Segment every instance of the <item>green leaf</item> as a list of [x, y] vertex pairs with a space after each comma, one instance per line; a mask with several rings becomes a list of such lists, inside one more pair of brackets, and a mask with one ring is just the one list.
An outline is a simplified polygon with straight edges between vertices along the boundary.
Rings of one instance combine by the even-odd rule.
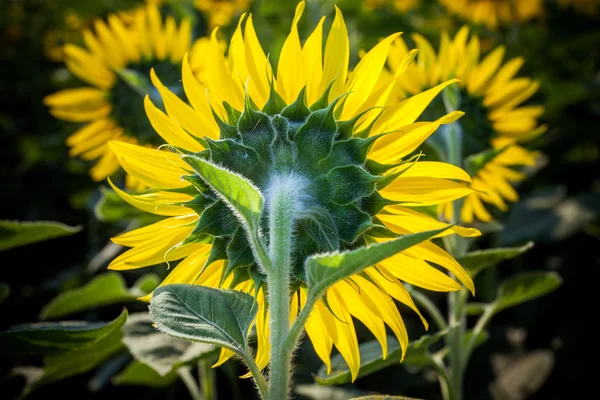
[[[401, 362], [402, 355], [402, 351], [399, 343], [394, 336], [387, 336], [388, 350], [387, 358], [383, 359], [381, 348], [377, 340], [372, 340], [359, 344], [360, 359], [361, 363], [358, 378], [366, 376]], [[447, 334], [447, 330], [443, 330], [431, 335], [424, 335], [418, 340], [409, 343], [403, 363], [401, 364], [422, 367], [430, 363], [427, 353], [429, 347], [437, 342]], [[323, 364], [315, 378], [316, 382], [322, 385], [334, 385], [350, 383], [352, 379], [351, 373], [344, 359], [338, 353], [331, 358], [332, 369], [330, 374], [327, 374], [327, 368]]]
[[478, 273], [503, 261], [514, 258], [530, 250], [534, 246], [533, 242], [529, 242], [521, 247], [505, 248], [496, 248], [476, 251], [468, 253], [457, 260], [469, 273], [474, 278]]
[[351, 276], [408, 248], [431, 238], [443, 232], [448, 228], [434, 230], [406, 235], [396, 239], [363, 247], [350, 251], [315, 255], [307, 259], [305, 264], [307, 273], [309, 291], [318, 296], [322, 294], [328, 287], [341, 280]]
[[562, 278], [555, 272], [539, 272], [532, 272], [522, 273], [512, 277], [503, 282], [498, 291], [497, 297], [493, 304], [495, 312], [497, 312], [523, 303], [545, 295], [557, 289], [562, 283]]
[[200, 176], [229, 206], [233, 208], [238, 217], [243, 221], [248, 231], [257, 232], [263, 205], [263, 198], [258, 188], [244, 177], [220, 167], [200, 158], [192, 156], [183, 156], [183, 160], [187, 162]]
[[[44, 356], [43, 363], [43, 368], [26, 367], [13, 369], [14, 373], [26, 376], [27, 382], [23, 395], [25, 395], [43, 385], [58, 381], [73, 376], [88, 372], [108, 360], [113, 356], [124, 350], [122, 342], [120, 329], [127, 317], [127, 313], [125, 309], [120, 317], [109, 323], [111, 330], [106, 334], [84, 344], [74, 348], [63, 348], [64, 351], [53, 354], [48, 354]], [[56, 336], [52, 340], [57, 341]]]
[[118, 375], [112, 379], [112, 383], [116, 385], [146, 386], [154, 388], [162, 388], [170, 385], [178, 378], [178, 374], [174, 371], [164, 376], [159, 375], [158, 373], [148, 366], [138, 361], [133, 361]]
[[488, 306], [489, 305], [485, 303], [471, 302], [466, 304], [466, 308], [465, 311], [468, 316], [477, 316], [483, 314]]
[[247, 334], [250, 326], [255, 317], [258, 307], [253, 297], [241, 292], [220, 290], [197, 285], [190, 285], [178, 284], [161, 286], [155, 292], [150, 304], [150, 316], [160, 330], [178, 338], [208, 343], [218, 346], [225, 347], [244, 357], [248, 357], [248, 347]]
[[22, 221], [0, 220], [0, 251], [22, 246], [51, 239], [74, 234], [79, 232], [84, 228], [81, 226], [69, 226], [58, 222], [48, 221]]
[[116, 272], [108, 272], [94, 278], [90, 282], [83, 286], [60, 294], [48, 303], [42, 310], [40, 317], [45, 320], [58, 318], [78, 312], [110, 304], [129, 302], [135, 301], [139, 298], [151, 292], [159, 283], [158, 275], [152, 274], [145, 275], [138, 280], [131, 289], [127, 288], [126, 283], [122, 276]]
[[124, 69], [115, 69], [120, 78], [132, 89], [141, 96], [143, 97], [147, 94], [154, 94], [153, 86], [150, 80], [147, 75], [139, 72], [135, 70], [123, 68]]
[[7, 331], [0, 332], [0, 340], [2, 344], [0, 355], [15, 355], [42, 354], [46, 355], [59, 354], [85, 347], [90, 347], [119, 330], [127, 318], [127, 311], [123, 310], [120, 316], [109, 323], [99, 322], [93, 323], [72, 321], [18, 325]]
[[205, 343], [197, 343], [167, 335], [156, 330], [152, 325], [152, 320], [147, 312], [132, 314], [122, 328], [123, 342], [135, 359], [149, 367], [162, 378], [174, 373], [180, 367], [193, 363], [202, 358], [217, 358], [220, 349]]

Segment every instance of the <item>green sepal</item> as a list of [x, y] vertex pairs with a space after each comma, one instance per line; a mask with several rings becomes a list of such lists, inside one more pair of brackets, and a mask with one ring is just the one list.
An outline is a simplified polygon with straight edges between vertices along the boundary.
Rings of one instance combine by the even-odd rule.
[[239, 122], [241, 116], [241, 112], [231, 106], [228, 102], [224, 101], [223, 100], [223, 105], [226, 111], [229, 125], [234, 126], [236, 126]]
[[269, 146], [275, 137], [275, 130], [268, 115], [252, 107], [248, 96], [246, 94], [244, 110], [238, 122], [238, 129], [241, 135], [242, 141], [244, 145], [255, 149], [263, 161], [268, 162]]
[[389, 200], [385, 198], [378, 192], [374, 191], [371, 195], [367, 197], [362, 200], [361, 208], [369, 214], [374, 215], [378, 214], [382, 209], [389, 205], [399, 204], [401, 202]]
[[308, 118], [304, 124], [298, 131], [295, 136], [294, 141], [297, 147], [300, 159], [306, 162], [310, 163], [324, 159], [330, 154], [337, 132], [337, 124], [333, 114], [334, 108], [340, 98], [336, 98], [327, 108], [313, 112]]
[[234, 234], [226, 249], [227, 257], [229, 261], [228, 268], [233, 269], [249, 265], [254, 263], [254, 257], [250, 246], [246, 237], [246, 233], [242, 227], [239, 227]]
[[250, 269], [250, 276], [254, 283], [254, 297], [255, 299], [258, 295], [259, 291], [265, 284], [267, 279], [268, 278], [257, 269], [259, 268], [253, 268], [255, 269]]
[[216, 261], [221, 260], [227, 259], [227, 254], [226, 250], [227, 246], [227, 240], [223, 238], [219, 237], [215, 237], [212, 244], [210, 253], [206, 261], [204, 266], [206, 267]]
[[282, 97], [278, 94], [274, 87], [274, 83], [272, 80], [270, 83], [270, 92], [269, 97], [267, 101], [261, 111], [269, 115], [273, 116], [280, 113], [286, 106], [286, 104]]
[[331, 201], [338, 205], [347, 205], [370, 195], [375, 189], [376, 184], [379, 178], [372, 175], [361, 167], [354, 165], [338, 167], [331, 170], [326, 176], [331, 186]]
[[282, 110], [280, 114], [292, 122], [301, 123], [305, 121], [311, 114], [310, 110], [306, 104], [306, 89], [304, 86], [299, 93], [297, 99], [291, 104], [287, 106]]
[[233, 289], [234, 288], [239, 284], [247, 281], [252, 278], [251, 277], [249, 271], [249, 270], [254, 267], [248, 266], [250, 267], [245, 267], [237, 268], [233, 270], [233, 279], [231, 283], [229, 285], [229, 289]]
[[211, 153], [211, 161], [233, 171], [243, 171], [243, 175], [254, 183], [260, 186], [267, 177], [267, 165], [263, 162], [255, 149], [244, 145], [230, 139], [215, 141], [207, 138], [207, 143]]
[[331, 212], [333, 220], [338, 230], [341, 239], [347, 243], [354, 243], [364, 232], [372, 227], [372, 220], [370, 216], [354, 205], [350, 205], [334, 207]]
[[192, 184], [193, 187], [199, 192], [203, 194], [209, 194], [210, 192], [210, 188], [205, 183], [199, 176], [194, 174], [195, 175], [183, 175], [181, 178]]
[[220, 131], [219, 138], [222, 139], [239, 139], [241, 138], [238, 131], [236, 126], [231, 125], [222, 119], [215, 111], [211, 105], [211, 111], [213, 115], [214, 120], [216, 121], [219, 128], [219, 133]]
[[214, 202], [215, 198], [210, 198], [201, 193], [196, 195], [192, 200], [185, 202], [177, 203], [177, 204], [191, 209], [199, 215], [201, 215], [205, 208], [210, 204]]
[[[353, 133], [355, 128], [356, 123], [365, 115], [370, 112], [374, 109], [382, 107], [372, 107], [365, 110], [348, 120], [338, 121], [338, 135], [339, 135], [338, 139], [348, 139], [353, 137]], [[379, 116], [375, 119], [377, 120]]]
[[401, 163], [395, 164], [382, 164], [370, 159], [367, 159], [365, 163], [365, 167], [368, 171], [374, 175], [382, 175], [394, 168], [398, 167]]
[[329, 105], [329, 97], [331, 89], [335, 81], [335, 80], [336, 79], [332, 80], [324, 91], [320, 98], [317, 100], [309, 107], [310, 111], [314, 112], [325, 108]]
[[357, 138], [353, 138], [334, 142], [331, 152], [325, 160], [320, 161], [319, 166], [329, 169], [335, 166], [344, 165], [364, 165], [369, 149], [377, 138], [376, 136], [367, 139]]
[[237, 228], [239, 227], [239, 222], [228, 207], [223, 201], [218, 201], [205, 208], [205, 209], [200, 218], [196, 227], [190, 236], [197, 234], [207, 234], [216, 237], [232, 236]]

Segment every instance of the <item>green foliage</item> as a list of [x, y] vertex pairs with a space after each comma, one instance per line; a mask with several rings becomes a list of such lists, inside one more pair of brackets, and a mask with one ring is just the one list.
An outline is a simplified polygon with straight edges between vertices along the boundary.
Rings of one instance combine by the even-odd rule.
[[[392, 336], [387, 336], [388, 352], [384, 359], [381, 347], [377, 340], [373, 340], [362, 343], [359, 346], [360, 357], [361, 363], [358, 378], [369, 375], [393, 365], [401, 363], [402, 358], [402, 350], [398, 341]], [[421, 367], [431, 364], [431, 359], [429, 353], [429, 347], [435, 344], [447, 334], [447, 329], [431, 335], [424, 335], [419, 339], [409, 343], [404, 359], [402, 364]], [[352, 381], [351, 372], [343, 358], [339, 354], [332, 356], [331, 361], [332, 371], [327, 375], [327, 368], [323, 365], [315, 378], [316, 382], [323, 385], [336, 385], [348, 383]]]
[[177, 373], [173, 371], [163, 377], [153, 369], [145, 364], [137, 361], [133, 361], [127, 365], [127, 367], [119, 374], [112, 379], [113, 384], [118, 385], [145, 386], [155, 388], [163, 388], [172, 384], [178, 377]]
[[40, 317], [43, 319], [54, 319], [78, 312], [105, 305], [135, 301], [139, 298], [149, 293], [157, 287], [159, 283], [158, 275], [151, 274], [147, 274], [143, 276], [134, 284], [132, 288], [127, 288], [125, 281], [119, 273], [115, 272], [108, 272], [94, 278], [84, 286], [62, 293], [49, 302], [42, 310]]
[[156, 330], [148, 313], [135, 313], [130, 316], [122, 329], [123, 342], [137, 362], [149, 367], [161, 377], [168, 377], [184, 366], [193, 364], [202, 358], [215, 359], [218, 355], [219, 349], [209, 344], [192, 342], [167, 335]]
[[239, 355], [249, 357], [247, 334], [257, 312], [258, 307], [253, 297], [241, 292], [220, 290], [197, 285], [180, 285], [163, 285], [155, 291], [150, 304], [150, 316], [160, 330], [170, 335], [183, 339], [207, 343], [227, 348]]
[[6, 250], [59, 237], [68, 236], [79, 232], [84, 228], [81, 226], [69, 226], [58, 222], [48, 221], [33, 221], [35, 222], [22, 221], [0, 220], [0, 251]]
[[10, 296], [10, 287], [8, 284], [4, 283], [0, 283], [0, 304]]
[[338, 253], [314, 255], [306, 260], [306, 267], [309, 289], [313, 294], [318, 295], [322, 294], [328, 287], [341, 280], [351, 276], [408, 248], [431, 238], [445, 231], [447, 228], [429, 231], [406, 235], [399, 238], [349, 251]]
[[492, 305], [497, 312], [508, 308], [513, 307], [525, 302], [545, 295], [557, 289], [562, 283], [562, 278], [555, 272], [529, 272], [516, 275], [503, 282], [498, 290], [497, 297]]
[[473, 278], [482, 271], [496, 265], [501, 262], [517, 257], [534, 247], [532, 241], [520, 247], [512, 248], [496, 248], [481, 250], [470, 252], [463, 256], [457, 259], [461, 266], [466, 269]]
[[[23, 394], [27, 394], [41, 386], [90, 371], [124, 349], [121, 339], [120, 329], [127, 318], [127, 313], [125, 309], [118, 318], [108, 324], [92, 324], [80, 323], [77, 329], [67, 323], [53, 323], [53, 328], [46, 330], [39, 323], [37, 327], [30, 326], [27, 330], [21, 330], [19, 339], [8, 342], [3, 336], [3, 343], [11, 346], [13, 352], [43, 354], [43, 368], [31, 367], [24, 367], [12, 369], [14, 374], [21, 374], [26, 377], [27, 383]], [[96, 325], [85, 330], [83, 325]], [[45, 335], [49, 330], [53, 335]], [[13, 331], [13, 335], [20, 331]]]
[[107, 338], [120, 329], [127, 319], [127, 312], [125, 309], [119, 317], [109, 323], [68, 322], [53, 322], [26, 324], [16, 326], [7, 331], [0, 332], [0, 338], [2, 345], [0, 354], [7, 355], [25, 355], [30, 354], [53, 355], [60, 355], [83, 348], [91, 347]]

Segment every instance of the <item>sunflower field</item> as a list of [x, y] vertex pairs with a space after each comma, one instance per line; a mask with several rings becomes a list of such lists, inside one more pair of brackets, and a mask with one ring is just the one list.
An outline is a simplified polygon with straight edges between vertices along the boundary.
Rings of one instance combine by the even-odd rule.
[[595, 282], [600, 279], [600, 0], [0, 0], [0, 191], [0, 253], [5, 260], [0, 285], [0, 389], [1, 399], [90, 398], [281, 400], [294, 399], [560, 400], [595, 398]]

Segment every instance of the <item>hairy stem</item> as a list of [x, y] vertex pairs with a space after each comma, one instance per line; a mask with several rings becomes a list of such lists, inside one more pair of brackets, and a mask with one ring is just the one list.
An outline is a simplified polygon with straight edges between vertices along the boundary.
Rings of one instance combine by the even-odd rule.
[[292, 175], [275, 177], [269, 191], [269, 227], [270, 241], [269, 256], [272, 267], [268, 274], [269, 305], [270, 315], [271, 340], [270, 381], [270, 399], [287, 399], [290, 387], [291, 361], [293, 349], [285, 346], [290, 325], [290, 269], [294, 223], [301, 211], [302, 181]]
[[469, 340], [466, 344], [463, 351], [463, 364], [466, 365], [474, 348], [477, 338], [485, 328], [495, 313], [495, 310], [493, 306], [487, 306], [484, 312], [478, 320], [474, 328], [471, 336]]
[[270, 399], [269, 394], [269, 387], [266, 380], [264, 376], [252, 358], [253, 357], [243, 357], [242, 359], [248, 368], [249, 368], [250, 372], [254, 379], [259, 392], [260, 396], [262, 400], [266, 400]]

